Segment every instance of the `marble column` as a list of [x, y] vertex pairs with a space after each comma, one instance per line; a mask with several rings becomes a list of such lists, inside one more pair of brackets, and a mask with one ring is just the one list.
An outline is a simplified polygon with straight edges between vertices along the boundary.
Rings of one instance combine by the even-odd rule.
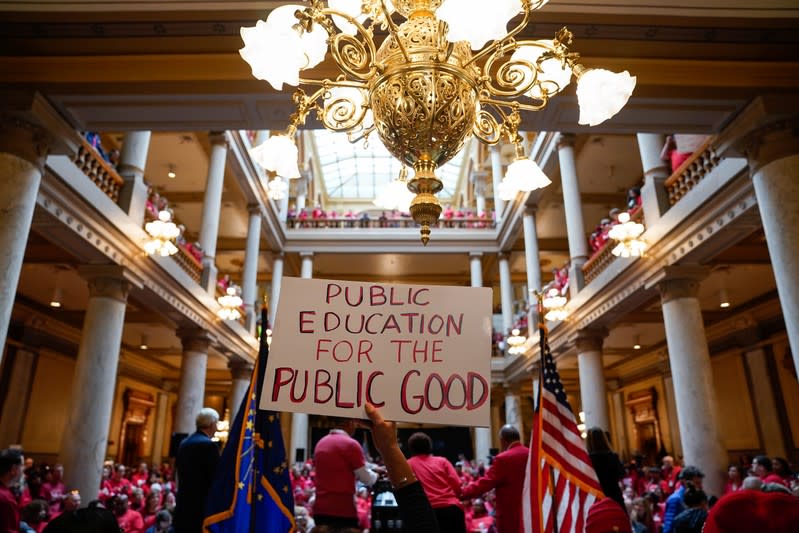
[[603, 340], [607, 335], [607, 331], [603, 329], [587, 329], [578, 331], [576, 342], [580, 388], [581, 405], [585, 415], [585, 422], [587, 427], [599, 427], [607, 431], [611, 430], [608, 408], [606, 386], [602, 356], [602, 348]]
[[296, 212], [298, 213], [306, 208], [307, 199], [308, 183], [308, 178], [306, 174], [302, 173], [300, 178], [296, 180]]
[[[502, 422], [500, 404], [496, 399], [492, 397], [491, 400], [491, 426], [497, 428], [502, 426]], [[496, 432], [491, 434], [492, 439], [491, 443], [491, 447], [496, 448], [500, 448], [499, 436]]]
[[151, 456], [151, 464], [160, 465], [162, 461], [164, 445], [166, 441], [168, 433], [167, 429], [167, 415], [169, 399], [168, 393], [164, 392], [158, 392], [156, 407], [154, 428], [152, 441], [153, 445]]
[[259, 206], [251, 206], [249, 210], [249, 221], [242, 278], [242, 296], [245, 312], [245, 327], [251, 334], [255, 334], [256, 323], [258, 318], [257, 293], [257, 275], [260, 251], [261, 215]]
[[513, 310], [514, 306], [513, 297], [513, 291], [509, 261], [509, 253], [499, 253], [499, 269], [500, 285], [501, 303], [503, 331], [503, 335], [508, 336], [513, 325]]
[[180, 372], [180, 380], [175, 415], [174, 432], [190, 434], [196, 430], [195, 418], [204, 405], [208, 352], [212, 339], [208, 333], [200, 329], [191, 328], [178, 330], [177, 334], [181, 339], [183, 349]]
[[501, 160], [501, 154], [498, 145], [490, 148], [491, 158], [492, 177], [493, 187], [493, 195], [495, 214], [495, 219], [498, 225], [502, 219], [504, 211], [505, 203], [499, 196], [500, 184], [503, 177], [503, 168]]
[[763, 446], [766, 454], [771, 457], [788, 457], [785, 439], [783, 435], [782, 428], [778, 415], [778, 405], [780, 405], [775, 393], [776, 388], [769, 375], [768, 366], [768, 360], [771, 355], [764, 349], [760, 347], [749, 351], [744, 354], [747, 371], [753, 392], [752, 397]]
[[49, 148], [49, 138], [45, 131], [33, 125], [15, 118], [0, 117], [0, 248], [3, 252], [0, 256], [0, 364], [2, 360], [2, 348], [6, 343], [6, 338], [23, 260], [45, 161]]
[[588, 246], [584, 224], [574, 149], [574, 134], [561, 134], [558, 143], [558, 152], [566, 222], [571, 264], [569, 274], [569, 283], [570, 293], [573, 298], [584, 286], [582, 267], [588, 259]]
[[668, 193], [664, 187], [664, 183], [670, 175], [669, 163], [661, 159], [660, 155], [665, 142], [665, 135], [656, 133], [638, 133], [637, 138], [644, 175], [644, 184], [641, 190], [641, 198], [645, 223], [646, 227], [650, 227], [656, 223], [669, 208]]
[[[784, 150], [791, 151], [791, 155], [768, 157], [772, 155], [765, 147], [759, 151], [760, 158], [756, 161], [750, 160], [753, 183], [765, 234], [767, 244], [795, 367], [799, 373], [799, 230], [799, 149], [799, 140], [795, 135], [782, 141], [792, 145]], [[774, 144], [781, 142], [770, 135], [766, 142], [770, 139]]]
[[506, 389], [505, 394], [505, 423], [516, 427], [520, 435], [522, 444], [526, 442], [524, 431], [520, 399], [519, 392], [512, 389]]
[[622, 457], [627, 457], [629, 453], [626, 428], [626, 418], [623, 393], [614, 388], [611, 393], [611, 400], [613, 419], [615, 430], [612, 435], [614, 450]]
[[[290, 462], [293, 464], [297, 459], [297, 451], [302, 449], [306, 460], [309, 456], [309, 451], [308, 447], [309, 437], [309, 418], [307, 413], [294, 413], [292, 416]], [[313, 275], [313, 252], [300, 252], [301, 264], [301, 278], [306, 279], [312, 279]]]
[[541, 291], [543, 286], [539, 253], [539, 247], [537, 235], [535, 215], [536, 209], [533, 207], [527, 207], [523, 215], [523, 231], [525, 247], [525, 260], [527, 279], [527, 299], [529, 308], [528, 315], [528, 325], [529, 331], [528, 336], [536, 329], [538, 320], [537, 311], [537, 301], [534, 295], [534, 291]]
[[211, 147], [199, 237], [199, 243], [203, 250], [203, 268], [201, 284], [211, 295], [215, 295], [218, 270], [215, 264], [215, 260], [223, 190], [226, 158], [228, 149], [227, 140], [224, 132], [214, 132], [209, 135]]
[[313, 279], [313, 252], [300, 252], [301, 264], [301, 278], [306, 279]]
[[283, 253], [278, 253], [273, 257], [271, 287], [271, 293], [269, 303], [269, 320], [270, 328], [274, 326], [277, 308], [279, 302], [282, 279], [283, 275], [284, 259]]
[[674, 393], [685, 464], [698, 466], [705, 472], [704, 488], [708, 495], [721, 495], [723, 486], [722, 475], [726, 468], [726, 455], [720, 436], [712, 369], [709, 352], [698, 295], [699, 283], [708, 273], [704, 267], [687, 267], [666, 267], [648, 282], [649, 286], [656, 283], [661, 295], [662, 310], [674, 388]]
[[0, 419], [0, 449], [4, 449], [13, 444], [21, 444], [22, 432], [27, 411], [27, 407], [34, 376], [38, 354], [23, 348], [17, 348], [14, 353], [13, 358], [6, 359], [6, 365], [13, 361]]
[[119, 193], [118, 205], [139, 225], [144, 224], [147, 195], [147, 186], [143, 180], [151, 136], [151, 131], [132, 131], [125, 134], [117, 170], [125, 182]]
[[230, 416], [229, 421], [232, 423], [236, 416], [243, 400], [249, 389], [252, 377], [253, 367], [251, 363], [239, 359], [235, 359], [230, 361], [228, 366], [231, 370], [232, 382], [228, 403], [228, 407], [230, 411]]
[[476, 216], [480, 216], [481, 214], [486, 212], [486, 190], [487, 186], [486, 181], [487, 176], [485, 172], [481, 171], [476, 171], [472, 173], [472, 178], [474, 186], [474, 190], [476, 206]]
[[60, 457], [65, 469], [65, 484], [87, 495], [95, 495], [100, 487], [103, 462], [105, 460], [116, 385], [118, 364], [130, 281], [121, 267], [92, 267], [80, 269], [81, 275], [88, 280], [89, 297], [85, 314], [73, 380], [66, 428], [61, 445]]
[[[474, 427], [474, 439], [475, 459], [485, 462], [490, 452], [492, 435], [492, 428]], [[469, 253], [470, 260], [471, 282], [471, 287], [483, 287], [482, 268], [482, 253], [476, 252]]]

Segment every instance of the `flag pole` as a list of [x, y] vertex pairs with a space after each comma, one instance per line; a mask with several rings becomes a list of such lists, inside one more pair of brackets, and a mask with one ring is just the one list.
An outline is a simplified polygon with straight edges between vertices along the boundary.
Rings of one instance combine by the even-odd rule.
[[[534, 291], [537, 301], [538, 324], [539, 328], [539, 344], [540, 348], [539, 361], [539, 381], [537, 399], [539, 403], [538, 407], [540, 410], [540, 402], [542, 397], [541, 392], [543, 386], [544, 372], [543, 364], [545, 352], [547, 345], [547, 337], [548, 331], [545, 322], [543, 301], [544, 293], [539, 291]], [[554, 470], [551, 465], [547, 461], [547, 468], [549, 475], [548, 489], [552, 496], [553, 502], [555, 501], [556, 489], [554, 475]], [[554, 512], [552, 513], [553, 527], [554, 533], [559, 533], [559, 526], [557, 520], [557, 506], [553, 505]]]

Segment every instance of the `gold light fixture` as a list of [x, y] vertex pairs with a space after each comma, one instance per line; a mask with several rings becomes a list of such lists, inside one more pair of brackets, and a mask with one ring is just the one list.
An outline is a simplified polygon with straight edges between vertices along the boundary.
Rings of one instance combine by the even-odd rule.
[[49, 306], [53, 308], [62, 308], [62, 290], [58, 285], [54, 289], [53, 294], [49, 303]]
[[240, 288], [234, 285], [228, 286], [224, 295], [218, 297], [217, 300], [221, 307], [217, 312], [217, 316], [224, 320], [237, 320], [241, 318], [241, 308], [243, 301], [240, 295]]
[[643, 224], [632, 221], [628, 212], [621, 212], [618, 216], [618, 223], [611, 228], [608, 233], [608, 237], [617, 241], [617, 244], [611, 251], [614, 256], [621, 257], [642, 257], [646, 248], [646, 242], [639, 238], [644, 231]]
[[[517, 160], [510, 166], [507, 190], [527, 190], [546, 185], [549, 180], [524, 153], [519, 129], [522, 111], [539, 111], [576, 76], [581, 124], [596, 125], [616, 114], [626, 103], [636, 82], [626, 71], [618, 75], [601, 69], [589, 69], [578, 63], [579, 54], [569, 51], [573, 35], [563, 27], [552, 40], [516, 39], [530, 19], [531, 12], [544, 6], [548, 0], [393, 0], [311, 0], [310, 6], [286, 5], [273, 10], [265, 21], [259, 20], [255, 26], [240, 28], [245, 45], [240, 51], [256, 78], [268, 81], [278, 92], [285, 84], [316, 87], [310, 93], [299, 87], [292, 96], [297, 108], [286, 131], [272, 137], [252, 151], [253, 158], [265, 168], [287, 179], [298, 176], [294, 135], [312, 111], [327, 129], [348, 134], [351, 143], [364, 138], [374, 131], [392, 155], [416, 172], [406, 186], [415, 195], [410, 206], [411, 217], [421, 226], [421, 241], [426, 244], [442, 209], [436, 194], [443, 189], [443, 183], [434, 171], [457, 154], [471, 134], [490, 146], [505, 138], [516, 146]], [[325, 59], [328, 49], [339, 72], [330, 79], [301, 79], [300, 71], [314, 67]], [[386, 30], [389, 34], [378, 48], [374, 37], [375, 29]], [[507, 23], [521, 12], [521, 20], [508, 32]], [[397, 25], [395, 12], [406, 20]]]
[[508, 347], [508, 353], [513, 355], [520, 354], [524, 353], [526, 350], [525, 345], [526, 341], [526, 337], [520, 335], [520, 329], [515, 328], [511, 331], [511, 335], [507, 339]]
[[567, 302], [567, 298], [561, 295], [557, 288], [551, 288], [547, 292], [542, 301], [542, 304], [546, 312], [543, 319], [550, 321], [564, 321], [568, 316], [568, 312], [565, 307]]
[[163, 257], [169, 256], [177, 253], [178, 249], [174, 242], [181, 232], [180, 228], [173, 222], [171, 212], [167, 210], [161, 210], [158, 215], [158, 219], [148, 222], [145, 226], [145, 230], [148, 234], [148, 238], [144, 244], [144, 248], [147, 255], [159, 255]]

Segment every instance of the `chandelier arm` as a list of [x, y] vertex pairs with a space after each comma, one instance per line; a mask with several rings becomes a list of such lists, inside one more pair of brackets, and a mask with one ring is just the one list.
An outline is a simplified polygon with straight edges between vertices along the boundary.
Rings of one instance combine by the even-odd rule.
[[517, 108], [520, 110], [529, 111], [539, 111], [546, 106], [546, 98], [541, 105], [535, 104], [527, 104], [516, 102], [512, 102], [491, 98], [481, 98], [480, 103], [490, 104], [510, 109]]
[[384, 0], [379, 0], [380, 7], [383, 13], [386, 23], [389, 32], [398, 46], [406, 63], [410, 63], [411, 60], [405, 47], [404, 44], [400, 38], [398, 32], [399, 29], [392, 19]]
[[328, 89], [323, 86], [310, 96], [307, 96], [304, 90], [298, 88], [293, 95], [293, 100], [296, 106], [296, 111], [290, 117], [290, 123], [285, 132], [285, 135], [292, 139], [296, 133], [299, 126], [305, 124], [308, 114], [313, 110], [319, 107], [317, 101]]
[[331, 80], [326, 78], [321, 80], [308, 78], [299, 78], [299, 85], [307, 85], [324, 87], [328, 88], [333, 87], [348, 87], [360, 89], [364, 89], [368, 88], [368, 84], [363, 82], [344, 79]]
[[[534, 98], [543, 102], [535, 109], [540, 109], [546, 106], [550, 93], [555, 94], [561, 90], [560, 86], [554, 91], [547, 90], [538, 79], [541, 69], [540, 64], [550, 57], [556, 57], [559, 61], [568, 63], [571, 56], [567, 47], [562, 44], [555, 46], [548, 46], [534, 40], [510, 40], [497, 47], [488, 58], [483, 67], [484, 77], [482, 81], [482, 87], [488, 90], [492, 95], [513, 98], [525, 95], [537, 84], [541, 95]], [[492, 75], [494, 64], [501, 61], [509, 53], [515, 51], [523, 46], [545, 49], [535, 64], [525, 59], [510, 59], [501, 64], [496, 71], [496, 75]]]
[[[331, 38], [330, 45], [331, 55], [339, 68], [346, 74], [360, 81], [367, 82], [378, 74], [378, 68], [375, 62], [376, 50], [371, 29], [367, 29], [356, 19], [345, 13], [327, 8], [321, 11], [322, 14], [331, 17], [335, 15], [343, 18], [356, 27], [356, 37], [339, 31]], [[357, 39], [357, 35], [361, 35], [361, 39]]]
[[[502, 127], [496, 117], [482, 106], [476, 114], [474, 123], [472, 128], [472, 132], [475, 137], [483, 143], [492, 146], [497, 144], [502, 139]], [[495, 105], [490, 107], [496, 109]]]
[[515, 27], [505, 36], [498, 41], [494, 41], [492, 45], [486, 47], [473, 56], [462, 65], [463, 69], [491, 54], [498, 50], [506, 43], [514, 41], [514, 37], [526, 27], [529, 21], [531, 8], [531, 0], [522, 0], [523, 6], [523, 17], [519, 24]]

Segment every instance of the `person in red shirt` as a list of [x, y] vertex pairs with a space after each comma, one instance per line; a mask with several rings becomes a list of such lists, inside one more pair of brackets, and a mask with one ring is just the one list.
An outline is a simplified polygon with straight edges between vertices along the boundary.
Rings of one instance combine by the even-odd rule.
[[785, 480], [777, 474], [773, 472], [773, 467], [771, 459], [768, 456], [760, 455], [755, 457], [752, 463], [754, 474], [761, 479], [764, 485], [768, 483], [777, 483], [787, 487]]
[[110, 479], [104, 483], [102, 488], [107, 490], [108, 494], [112, 495], [119, 494], [125, 494], [126, 496], [130, 493], [131, 487], [130, 481], [126, 478], [125, 479], [126, 467], [122, 464], [117, 464]]
[[682, 469], [679, 465], [675, 465], [673, 456], [663, 456], [662, 463], [662, 477], [667, 483], [668, 487], [667, 494], [671, 494], [676, 488], [680, 473]]
[[23, 465], [24, 463], [22, 451], [14, 449], [5, 449], [0, 452], [0, 531], [11, 533], [17, 533], [19, 529], [20, 516], [16, 499], [14, 495], [11, 491], [11, 487], [21, 482], [23, 478]]
[[377, 473], [366, 466], [363, 450], [358, 442], [351, 437], [356, 427], [356, 422], [351, 419], [334, 419], [335, 427], [317, 443], [314, 451], [316, 498], [312, 508], [316, 525], [338, 528], [358, 528], [358, 517], [355, 502], [355, 482], [356, 478], [368, 486], [372, 486], [378, 478]]
[[461, 490], [460, 479], [451, 463], [445, 458], [432, 455], [432, 441], [428, 435], [422, 432], [416, 432], [408, 439], [408, 446], [412, 455], [408, 461], [416, 477], [420, 482], [437, 517], [441, 532], [465, 533], [465, 517], [459, 501]]
[[736, 465], [731, 465], [728, 470], [728, 479], [726, 483], [723, 491], [723, 495], [726, 495], [741, 490], [743, 486], [743, 478], [740, 467]]
[[64, 470], [62, 464], [56, 464], [53, 468], [49, 480], [42, 484], [40, 491], [40, 498], [48, 502], [50, 515], [54, 515], [60, 513], [62, 502], [66, 496], [66, 490], [63, 481], [63, 474]]
[[141, 487], [147, 483], [149, 475], [148, 467], [146, 463], [142, 462], [138, 466], [136, 471], [132, 474], [131, 479], [131, 484], [135, 487]]
[[485, 503], [482, 499], [476, 498], [472, 504], [472, 508], [467, 520], [467, 531], [470, 533], [479, 533], [492, 531], [496, 531], [495, 526], [494, 519], [488, 512], [486, 508]]
[[500, 431], [500, 443], [503, 451], [495, 457], [493, 464], [484, 476], [464, 488], [462, 494], [462, 498], [474, 498], [492, 489], [496, 489], [496, 522], [498, 531], [505, 533], [517, 533], [522, 531], [522, 497], [525, 473], [529, 451], [527, 447], [521, 444], [519, 430], [511, 425], [504, 425]]
[[139, 512], [129, 508], [129, 501], [127, 495], [123, 494], [119, 494], [113, 498], [112, 509], [117, 519], [121, 533], [144, 533], [144, 524], [142, 516]]

